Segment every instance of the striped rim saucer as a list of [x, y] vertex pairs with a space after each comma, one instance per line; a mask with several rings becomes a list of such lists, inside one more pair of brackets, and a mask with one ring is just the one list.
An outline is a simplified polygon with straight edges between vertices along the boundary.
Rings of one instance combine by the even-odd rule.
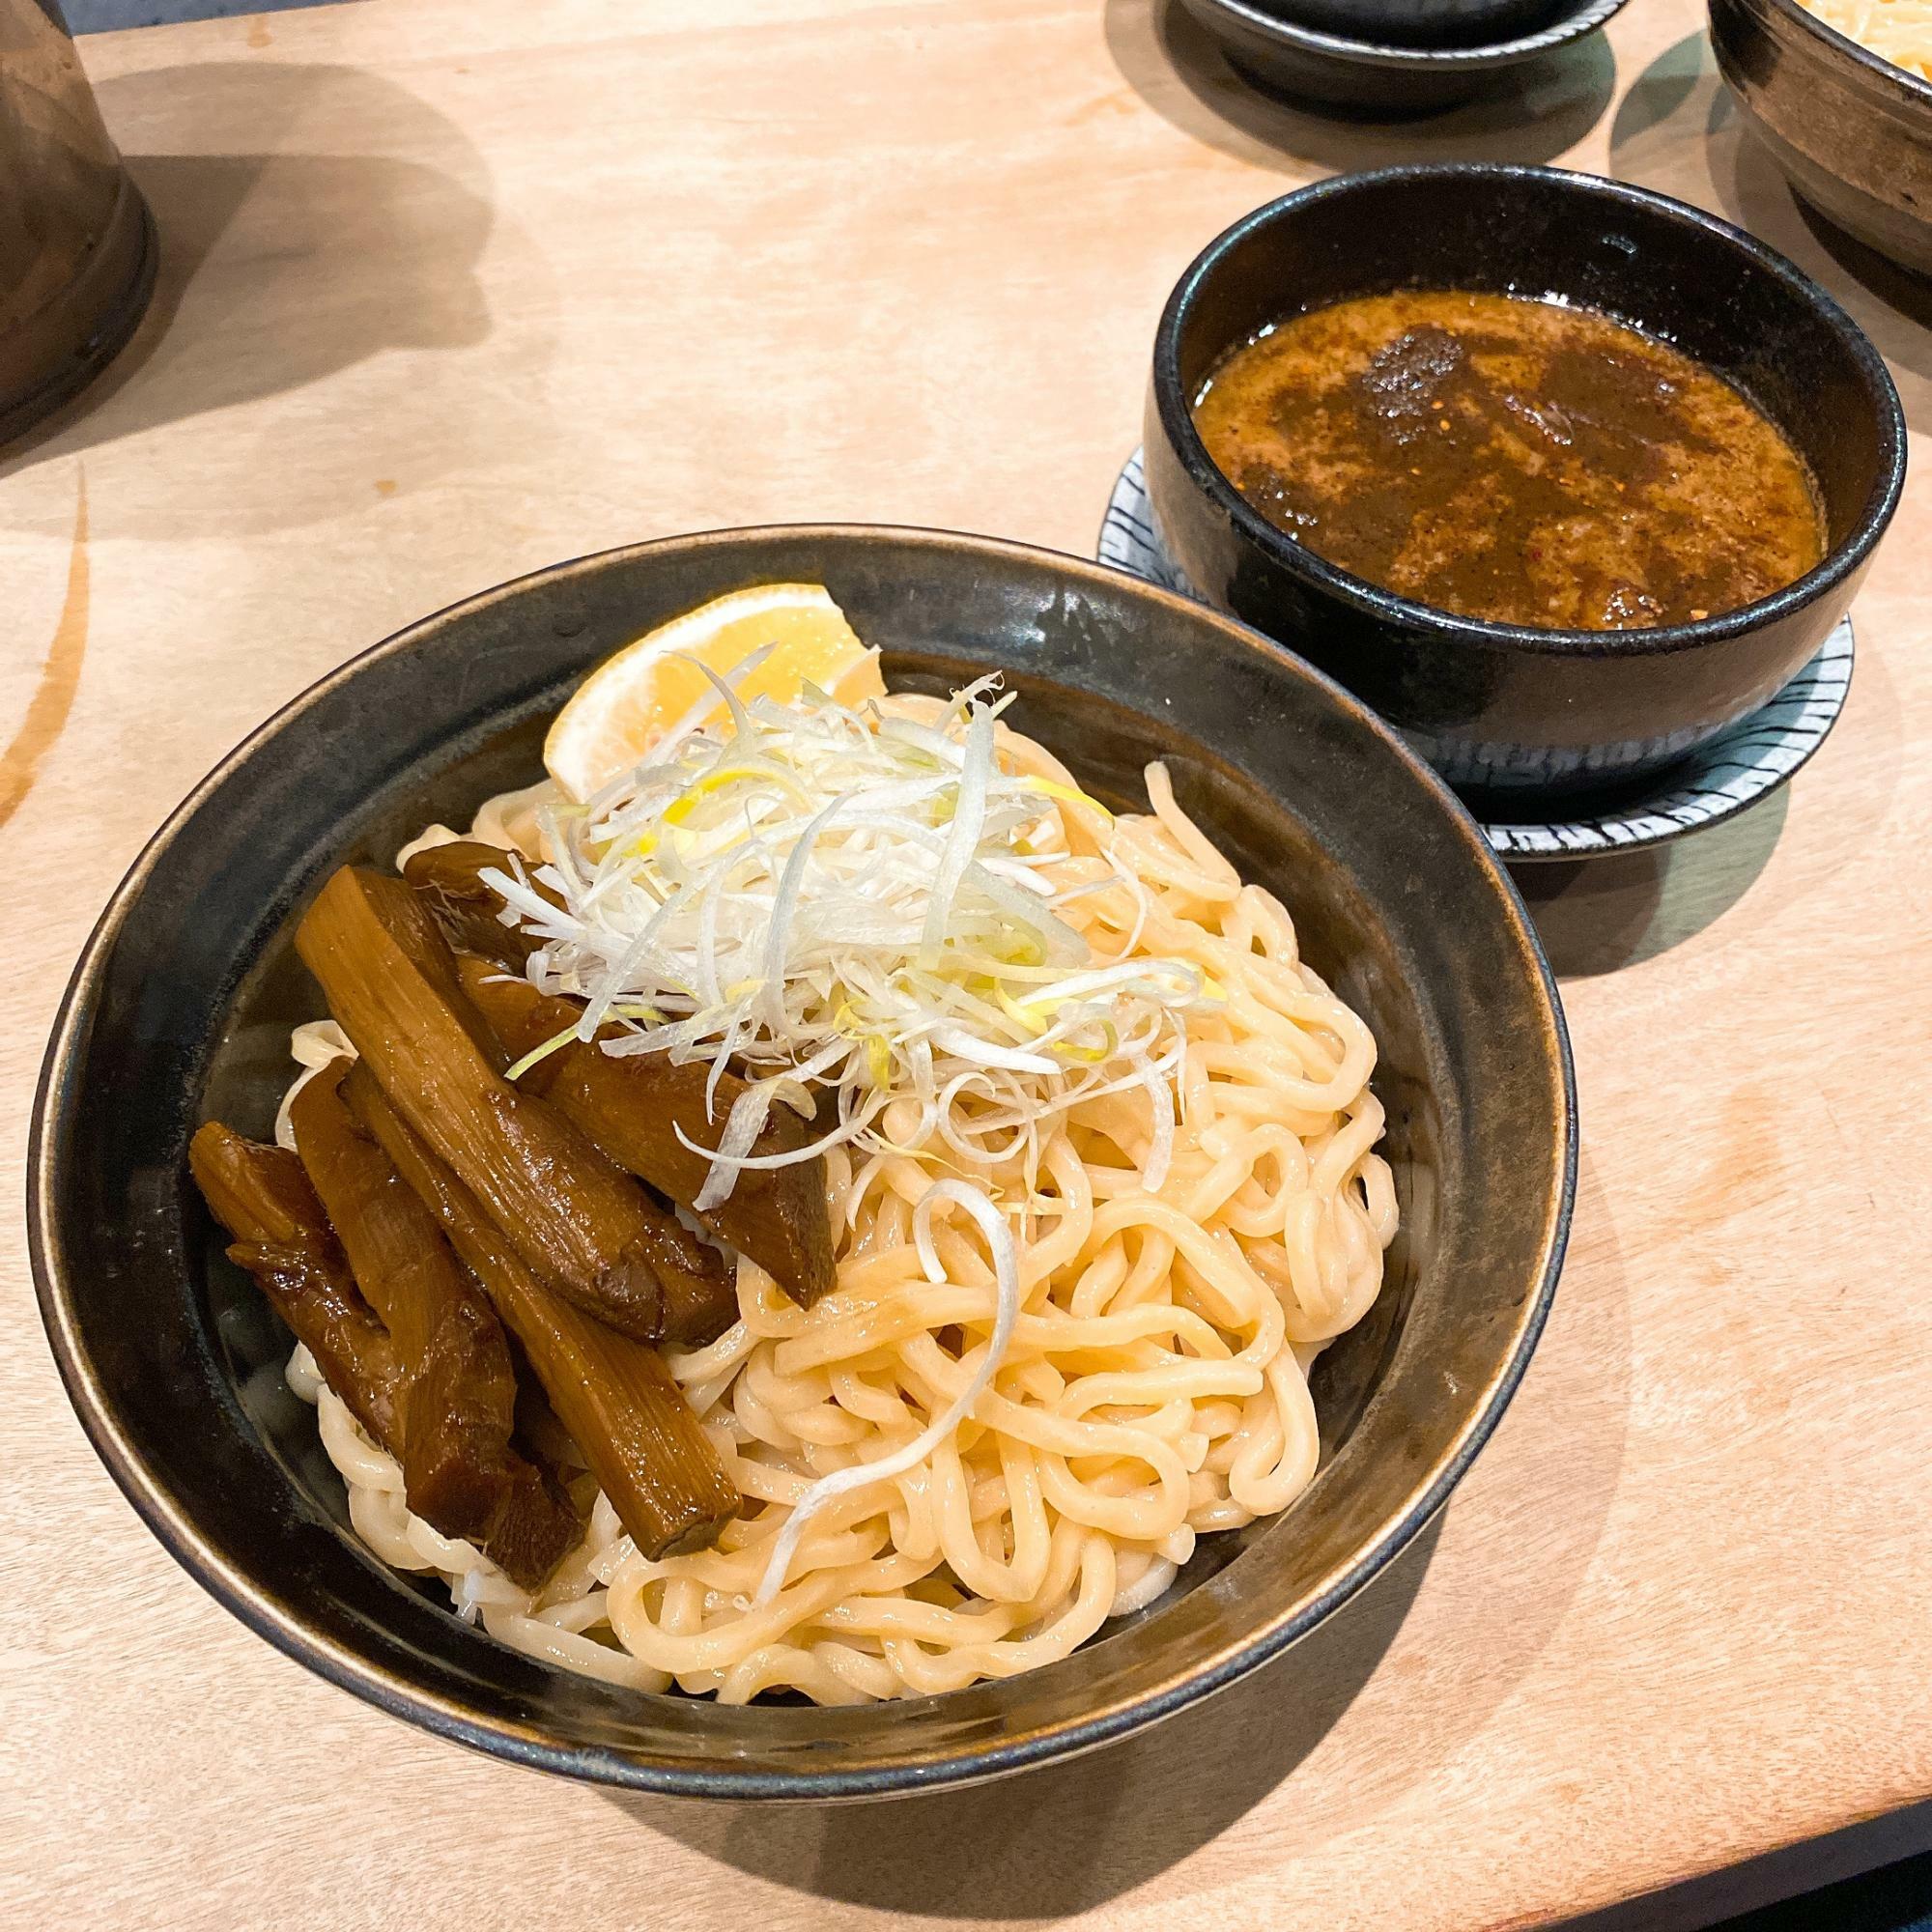
[[[1554, 801], [1550, 816], [1478, 822], [1493, 851], [1512, 865], [1568, 861], [1658, 845], [1733, 815], [1761, 801], [1793, 776], [1822, 744], [1843, 708], [1853, 669], [1854, 635], [1848, 617], [1837, 626], [1815, 656], [1766, 704], [1656, 776], [1652, 790], [1625, 788], [1613, 807], [1581, 815]], [[1157, 542], [1146, 491], [1141, 451], [1135, 450], [1115, 484], [1095, 548], [1098, 560], [1189, 596], [1198, 596]]]

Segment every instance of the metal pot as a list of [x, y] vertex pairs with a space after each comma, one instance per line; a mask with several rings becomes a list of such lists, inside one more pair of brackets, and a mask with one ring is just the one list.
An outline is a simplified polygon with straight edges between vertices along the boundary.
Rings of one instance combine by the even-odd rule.
[[146, 308], [156, 279], [156, 242], [152, 216], [106, 131], [56, 0], [0, 0], [0, 443], [17, 436], [85, 386], [125, 345]]

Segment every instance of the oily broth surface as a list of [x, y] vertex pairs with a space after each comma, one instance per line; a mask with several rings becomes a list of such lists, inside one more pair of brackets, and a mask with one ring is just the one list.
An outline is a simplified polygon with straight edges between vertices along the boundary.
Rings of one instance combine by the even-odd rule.
[[1824, 526], [1805, 466], [1776, 427], [1730, 384], [1672, 348], [1594, 313], [1548, 302], [1463, 292], [1412, 291], [1354, 299], [1293, 317], [1226, 358], [1196, 404], [1196, 421], [1210, 456], [1262, 516], [1329, 562], [1408, 598], [1462, 614], [1536, 627], [1612, 630], [1689, 622], [1751, 603], [1795, 581], [1824, 556]]

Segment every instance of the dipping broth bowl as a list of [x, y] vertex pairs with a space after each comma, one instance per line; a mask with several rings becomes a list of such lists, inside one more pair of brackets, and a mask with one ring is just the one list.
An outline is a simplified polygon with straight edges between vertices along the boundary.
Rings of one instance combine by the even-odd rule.
[[[1146, 475], [1158, 542], [1205, 598], [1306, 656], [1370, 703], [1458, 787], [1471, 791], [1584, 792], [1662, 768], [1766, 702], [1821, 646], [1849, 606], [1900, 497], [1906, 466], [1905, 425], [1895, 390], [1877, 351], [1831, 298], [1781, 257], [1730, 225], [1677, 201], [1598, 178], [1545, 168], [1443, 164], [1338, 177], [1281, 198], [1232, 226], [1197, 258], [1171, 294], [1156, 333], [1146, 422]], [[1331, 565], [1263, 519], [1215, 465], [1194, 424], [1193, 404], [1223, 357], [1285, 317], [1343, 300], [1413, 288], [1564, 298], [1662, 339], [1732, 384], [1783, 433], [1807, 465], [1819, 491], [1828, 549], [1819, 565], [1769, 598], [1694, 622], [1623, 631], [1541, 630], [1455, 614], [1406, 598]]]

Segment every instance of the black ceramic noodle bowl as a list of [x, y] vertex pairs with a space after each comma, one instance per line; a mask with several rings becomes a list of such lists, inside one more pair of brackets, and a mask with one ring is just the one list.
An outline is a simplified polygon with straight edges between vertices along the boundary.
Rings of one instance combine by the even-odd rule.
[[1850, 234], [1910, 269], [1932, 275], [1932, 84], [1893, 65], [1829, 26], [1793, 0], [1711, 0], [1711, 37], [1719, 67], [1744, 115], [1802, 197]]
[[1481, 15], [1489, 24], [1479, 33], [1466, 14], [1454, 33], [1434, 30], [1439, 15], [1431, 8], [1428, 24], [1398, 23], [1397, 15], [1412, 14], [1406, 0], [1292, 0], [1265, 7], [1257, 0], [1181, 0], [1192, 17], [1220, 44], [1229, 61], [1245, 78], [1273, 93], [1360, 115], [1400, 118], [1440, 111], [1481, 95], [1522, 83], [1524, 68], [1600, 30], [1626, 0], [1557, 0], [1532, 8], [1505, 0], [1506, 12]]
[[[994, 1775], [1121, 1736], [1236, 1678], [1293, 1641], [1383, 1566], [1438, 1506], [1503, 1408], [1539, 1332], [1560, 1264], [1576, 1160], [1568, 1055], [1553, 989], [1519, 902], [1468, 818], [1387, 730], [1325, 679], [1230, 620], [1112, 570], [989, 541], [901, 531], [799, 528], [679, 539], [584, 559], [482, 595], [405, 632], [319, 685], [235, 753], [170, 820], [116, 895], [79, 966], [48, 1052], [30, 1171], [30, 1225], [43, 1310], [76, 1408], [106, 1463], [165, 1546], [223, 1603], [289, 1654], [382, 1706], [459, 1741], [545, 1769], [688, 1795], [816, 1798], [902, 1791]], [[771, 581], [822, 581], [884, 658], [894, 686], [945, 691], [998, 667], [1021, 696], [1013, 715], [1115, 803], [1142, 800], [1143, 762], [1167, 757], [1180, 797], [1245, 870], [1288, 898], [1311, 957], [1374, 1027], [1403, 1222], [1381, 1300], [1318, 1366], [1324, 1466], [1287, 1520], [1204, 1542], [1179, 1589], [1062, 1663], [1004, 1682], [874, 1709], [742, 1708], [624, 1691], [539, 1664], [455, 1619], [445, 1596], [390, 1573], [347, 1533], [342, 1489], [281, 1374], [291, 1342], [223, 1248], [184, 1172], [186, 1136], [206, 1117], [265, 1135], [288, 1073], [287, 1030], [322, 1008], [291, 944], [292, 924], [327, 870], [348, 860], [384, 862], [428, 819], [462, 823], [485, 796], [536, 773], [545, 724], [585, 669], [648, 627], [734, 587]]]
[[[1820, 646], [1849, 606], [1902, 490], [1907, 443], [1898, 399], [1878, 353], [1833, 301], [1786, 261], [1728, 225], [1675, 201], [1596, 178], [1539, 168], [1438, 165], [1335, 178], [1278, 200], [1227, 230], [1188, 269], [1167, 302], [1155, 342], [1146, 427], [1146, 474], [1157, 533], [1170, 554], [1208, 599], [1294, 648], [1364, 697], [1461, 788], [1583, 792], [1661, 768], [1767, 701]], [[1458, 616], [1402, 598], [1329, 564], [1263, 520], [1214, 466], [1192, 423], [1191, 404], [1222, 356], [1287, 314], [1404, 288], [1454, 288], [1518, 296], [1558, 296], [1661, 336], [1734, 384], [1788, 436], [1817, 479], [1828, 527], [1828, 554], [1818, 567], [1770, 599], [1692, 624], [1625, 632], [1543, 631]]]

